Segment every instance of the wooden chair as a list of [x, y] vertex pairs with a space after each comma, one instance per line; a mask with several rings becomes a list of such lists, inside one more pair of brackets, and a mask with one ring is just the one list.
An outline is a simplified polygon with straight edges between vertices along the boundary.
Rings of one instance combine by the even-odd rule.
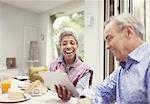
[[[89, 70], [89, 71], [91, 74], [89, 82], [89, 88], [92, 84], [93, 74], [93, 70]], [[83, 60], [79, 55], [79, 59], [83, 62]]]

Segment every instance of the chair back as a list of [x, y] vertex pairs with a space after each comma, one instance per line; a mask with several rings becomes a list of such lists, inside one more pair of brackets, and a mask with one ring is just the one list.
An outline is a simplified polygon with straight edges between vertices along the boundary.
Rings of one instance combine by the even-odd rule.
[[92, 84], [93, 74], [93, 70], [89, 70], [89, 71], [91, 74], [89, 81], [89, 88]]

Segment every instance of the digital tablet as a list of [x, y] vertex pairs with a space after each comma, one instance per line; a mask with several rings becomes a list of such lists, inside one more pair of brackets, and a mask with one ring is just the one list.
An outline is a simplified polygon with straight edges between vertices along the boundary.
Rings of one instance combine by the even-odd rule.
[[72, 83], [69, 79], [66, 73], [58, 72], [41, 72], [39, 73], [42, 78], [43, 78], [44, 82], [45, 85], [53, 91], [56, 92], [54, 85], [56, 85], [60, 84], [62, 86], [66, 86], [68, 90], [70, 90], [72, 92], [72, 96], [74, 97], [78, 97], [79, 95], [79, 94], [76, 89]]

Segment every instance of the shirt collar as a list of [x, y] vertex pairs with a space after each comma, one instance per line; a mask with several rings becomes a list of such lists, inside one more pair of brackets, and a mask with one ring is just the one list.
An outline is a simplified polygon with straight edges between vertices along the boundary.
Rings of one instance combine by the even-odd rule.
[[[66, 65], [64, 61], [64, 59], [63, 55], [60, 55], [59, 59], [58, 57], [58, 62], [63, 64]], [[80, 60], [76, 54], [76, 57], [74, 63], [69, 66], [71, 67], [75, 67], [75, 64]]]
[[125, 68], [126, 64], [132, 62], [140, 62], [144, 56], [147, 51], [150, 51], [150, 45], [149, 47], [148, 43], [144, 43], [146, 42], [143, 43], [130, 53], [129, 54], [125, 60], [125, 61], [120, 63], [121, 67], [124, 68]]
[[129, 57], [134, 60], [138, 62], [140, 62], [144, 56], [147, 51], [150, 51], [150, 45], [149, 47], [148, 43], [144, 43], [146, 42], [143, 43], [130, 53], [128, 56]]
[[60, 63], [64, 62], [63, 59], [63, 55], [60, 55], [58, 58], [58, 62]]

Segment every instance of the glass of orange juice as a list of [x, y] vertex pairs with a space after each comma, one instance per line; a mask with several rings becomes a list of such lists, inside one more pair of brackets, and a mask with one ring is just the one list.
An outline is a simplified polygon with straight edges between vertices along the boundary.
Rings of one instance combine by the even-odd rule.
[[9, 88], [11, 87], [11, 81], [10, 77], [4, 77], [4, 78], [1, 82], [1, 89], [2, 93], [7, 93]]

